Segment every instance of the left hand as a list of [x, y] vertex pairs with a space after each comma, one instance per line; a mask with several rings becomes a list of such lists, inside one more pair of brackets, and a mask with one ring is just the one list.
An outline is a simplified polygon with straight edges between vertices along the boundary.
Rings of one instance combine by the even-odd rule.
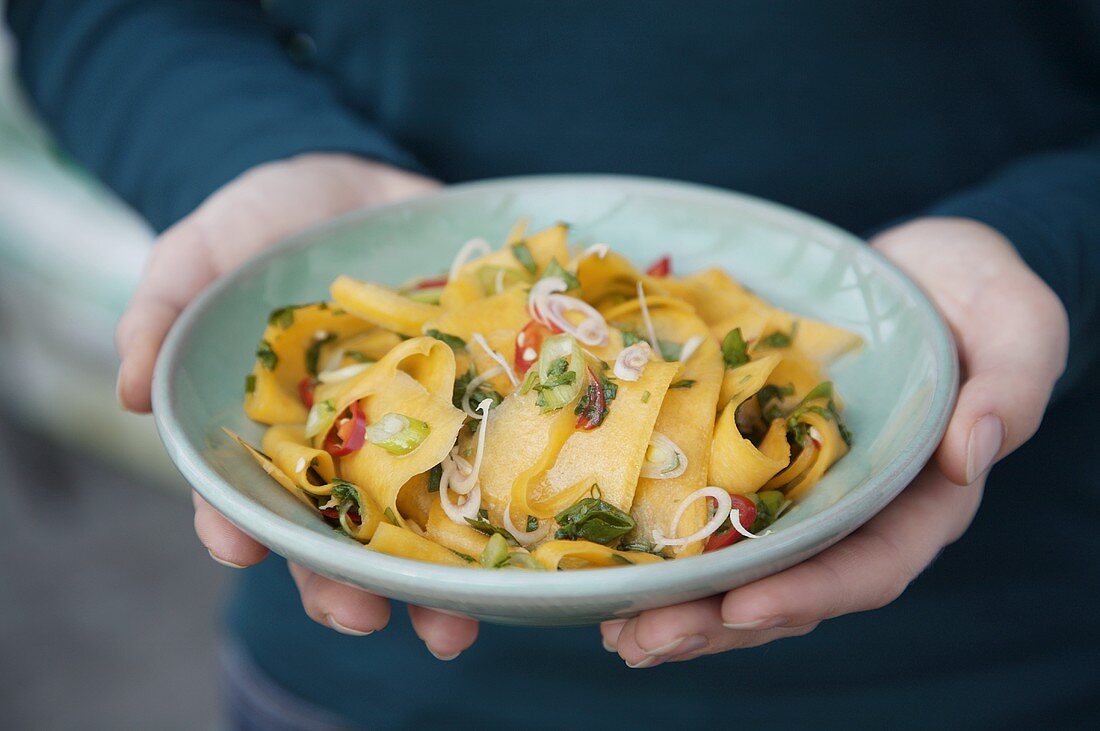
[[[894, 601], [943, 548], [958, 539], [968, 528], [978, 508], [989, 468], [1032, 436], [1039, 425], [1054, 384], [1064, 369], [1068, 346], [1068, 319], [1058, 297], [1030, 270], [1003, 236], [986, 225], [964, 219], [926, 218], [891, 229], [871, 243], [922, 286], [954, 332], [959, 350], [963, 381], [955, 410], [933, 461], [888, 507], [851, 535], [825, 551], [789, 569], [715, 597], [645, 612], [629, 621], [606, 621], [601, 627], [605, 647], [618, 653], [631, 667], [640, 668], [743, 648], [810, 632], [824, 619], [877, 608]], [[941, 522], [925, 520], [931, 514], [949, 517]]]

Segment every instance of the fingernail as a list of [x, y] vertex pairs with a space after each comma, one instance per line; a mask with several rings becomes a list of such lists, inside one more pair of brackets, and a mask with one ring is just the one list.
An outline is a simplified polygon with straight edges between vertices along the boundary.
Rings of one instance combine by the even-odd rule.
[[122, 386], [122, 364], [120, 363], [118, 372], [116, 378], [116, 401], [121, 408], [126, 409], [122, 402], [122, 394], [121, 390]]
[[647, 651], [647, 655], [665, 657], [676, 655], [687, 654], [696, 651], [705, 647], [708, 642], [703, 635], [696, 634], [694, 635], [681, 637], [660, 647]]
[[212, 551], [208, 549], [208, 552], [211, 558], [217, 563], [230, 568], [237, 569], [244, 569], [248, 566], [231, 562], [216, 555]]
[[439, 654], [434, 650], [430, 647], [428, 647], [429, 652], [437, 659], [444, 662], [453, 660], [458, 657], [461, 653], [461, 651], [448, 655]]
[[648, 655], [636, 663], [627, 662], [627, 667], [634, 669], [641, 669], [651, 667], [663, 661], [663, 659], [657, 656], [652, 655]]
[[750, 621], [723, 623], [723, 626], [728, 629], [739, 630], [760, 630], [773, 628], [787, 624], [789, 620], [784, 617], [770, 617]]
[[998, 416], [990, 414], [983, 417], [975, 424], [970, 433], [967, 450], [966, 479], [967, 484], [971, 484], [983, 474], [990, 469], [1003, 444], [1006, 430], [1004, 423]]
[[602, 642], [603, 647], [607, 652], [612, 653], [617, 653], [617, 647], [609, 642], [605, 639]]
[[332, 614], [325, 613], [325, 620], [327, 625], [334, 630], [343, 634], [351, 636], [366, 636], [372, 634], [374, 630], [370, 630], [364, 631], [351, 628], [342, 624], [335, 619]]

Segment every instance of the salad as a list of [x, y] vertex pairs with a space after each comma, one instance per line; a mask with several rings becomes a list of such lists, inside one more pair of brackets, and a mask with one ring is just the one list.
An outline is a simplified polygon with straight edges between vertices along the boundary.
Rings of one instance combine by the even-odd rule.
[[687, 557], [767, 535], [769, 526], [847, 453], [851, 437], [843, 422], [841, 403], [823, 369], [862, 341], [850, 332], [773, 307], [717, 268], [674, 277], [671, 257], [664, 256], [643, 271], [602, 244], [570, 249], [565, 223], [532, 233], [521, 220], [498, 250], [479, 238], [462, 245], [446, 274], [418, 279], [395, 288], [342, 276], [331, 283], [331, 301], [281, 307], [270, 314], [245, 385], [244, 408], [250, 418], [268, 427], [257, 447], [232, 434], [272, 478], [338, 532], [381, 553], [456, 566], [558, 570], [650, 563]]

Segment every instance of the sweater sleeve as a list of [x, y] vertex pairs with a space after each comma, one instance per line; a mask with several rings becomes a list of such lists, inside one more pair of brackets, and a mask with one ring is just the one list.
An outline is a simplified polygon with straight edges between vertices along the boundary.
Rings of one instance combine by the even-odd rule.
[[247, 0], [8, 0], [7, 17], [18, 45], [17, 72], [34, 105], [70, 155], [93, 171], [161, 231], [186, 214], [217, 188], [254, 165], [309, 151], [345, 151], [409, 169], [420, 168], [413, 157], [343, 103], [322, 75], [292, 62], [258, 4]]
[[998, 230], [1013, 243], [1024, 260], [1059, 296], [1068, 312], [1070, 324], [1070, 354], [1066, 372], [1055, 393], [1061, 393], [1079, 384], [1085, 375], [1100, 367], [1100, 201], [1100, 137], [1075, 149], [1044, 153], [1018, 161], [979, 186], [959, 193], [936, 204], [927, 214], [965, 217], [982, 222]]

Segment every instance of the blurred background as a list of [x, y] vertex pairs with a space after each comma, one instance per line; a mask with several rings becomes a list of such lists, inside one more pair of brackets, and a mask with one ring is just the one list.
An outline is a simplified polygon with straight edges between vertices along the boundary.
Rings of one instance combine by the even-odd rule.
[[214, 727], [216, 714], [216, 614], [228, 571], [213, 563], [193, 535], [188, 491], [163, 451], [151, 419], [123, 413], [115, 401], [114, 326], [139, 276], [153, 236], [145, 223], [56, 149], [19, 92], [12, 67], [14, 50], [6, 32], [0, 28], [0, 558], [0, 727], [15, 729], [201, 729]]

